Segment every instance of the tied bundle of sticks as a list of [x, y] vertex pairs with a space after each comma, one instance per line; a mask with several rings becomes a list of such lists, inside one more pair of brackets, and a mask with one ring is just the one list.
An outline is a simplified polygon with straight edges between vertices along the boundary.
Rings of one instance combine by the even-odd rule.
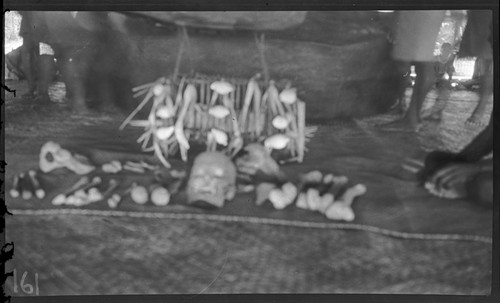
[[[302, 162], [306, 150], [305, 145], [315, 133], [315, 127], [305, 127], [305, 103], [297, 98], [296, 90], [289, 83], [280, 93], [273, 80], [267, 86], [259, 81], [259, 74], [247, 81], [233, 78], [229, 79], [197, 75], [191, 78], [184, 76], [177, 81], [161, 78], [154, 82], [142, 85], [133, 89], [134, 97], [145, 95], [142, 101], [137, 107], [123, 122], [120, 129], [128, 125], [145, 128], [145, 132], [137, 140], [145, 151], [154, 151], [164, 166], [169, 167], [168, 156], [176, 154], [180, 149], [181, 158], [186, 162], [190, 140], [205, 143], [208, 150], [215, 150], [222, 145], [229, 156], [235, 156], [243, 147], [245, 143], [264, 141], [265, 145], [275, 149], [287, 148], [291, 157], [290, 161]], [[132, 120], [150, 100], [154, 100], [147, 120]]]

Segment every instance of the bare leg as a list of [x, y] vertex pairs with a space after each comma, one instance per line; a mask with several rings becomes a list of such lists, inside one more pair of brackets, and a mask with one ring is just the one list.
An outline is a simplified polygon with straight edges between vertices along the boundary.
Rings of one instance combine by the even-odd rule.
[[429, 118], [435, 120], [441, 120], [442, 116], [442, 113], [446, 107], [448, 100], [450, 96], [450, 83], [446, 81], [441, 81], [441, 83], [438, 83], [438, 94], [435, 103], [430, 111]]
[[490, 99], [493, 95], [493, 60], [485, 60], [485, 64], [487, 64], [488, 69], [486, 73], [479, 78], [480, 83], [479, 100], [478, 104], [471, 115], [466, 122], [472, 124], [477, 125], [481, 124], [482, 117], [485, 115], [487, 108], [488, 103]]
[[38, 77], [38, 91], [37, 102], [41, 102], [45, 103], [50, 101], [48, 92], [49, 86], [53, 78], [55, 71], [54, 56], [48, 55], [39, 55], [38, 70], [39, 70]]
[[62, 70], [65, 83], [67, 90], [71, 92], [70, 104], [73, 111], [79, 113], [83, 113], [88, 111], [86, 104], [86, 96], [84, 76], [86, 74], [86, 70], [82, 64], [73, 59], [69, 59], [62, 63]]
[[404, 129], [416, 130], [421, 121], [420, 116], [420, 111], [426, 96], [435, 82], [434, 67], [434, 62], [416, 62], [415, 67], [416, 77], [409, 107], [405, 115], [402, 119], [386, 124], [386, 126]]
[[36, 89], [37, 84], [36, 83], [36, 61], [37, 53], [35, 53], [33, 42], [26, 39], [21, 49], [21, 68], [25, 76], [28, 83], [28, 91], [23, 96], [34, 96]]

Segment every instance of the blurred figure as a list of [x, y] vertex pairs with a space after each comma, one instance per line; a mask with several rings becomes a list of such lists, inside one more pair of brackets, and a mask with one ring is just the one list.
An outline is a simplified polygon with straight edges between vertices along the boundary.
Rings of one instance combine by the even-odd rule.
[[128, 64], [129, 47], [123, 15], [117, 13], [105, 12], [36, 11], [34, 12], [22, 12], [21, 35], [25, 42], [22, 49], [21, 61], [24, 65], [23, 70], [28, 81], [29, 87], [27, 95], [33, 96], [36, 90], [37, 99], [48, 101], [48, 87], [55, 73], [54, 56], [57, 60], [57, 64], [65, 84], [66, 94], [71, 110], [77, 113], [86, 113], [90, 107], [98, 108], [105, 104], [115, 103], [122, 106], [130, 96], [130, 87]]
[[20, 14], [22, 16], [19, 36], [23, 37], [23, 44], [20, 49], [21, 56], [20, 61], [21, 65], [21, 69], [28, 83], [28, 90], [23, 96], [35, 97], [35, 101], [39, 103], [47, 103], [50, 101], [48, 91], [49, 86], [55, 75], [55, 70], [54, 51], [49, 44], [41, 42], [44, 38], [43, 34], [46, 27], [45, 20], [40, 18], [32, 12], [26, 11], [21, 11]]
[[[399, 62], [399, 71], [403, 78], [408, 78], [410, 75], [410, 67], [414, 64], [416, 76], [410, 103], [409, 108], [401, 119], [386, 125], [393, 127], [407, 128], [414, 130], [416, 129], [421, 120], [420, 111], [426, 96], [436, 81], [434, 49], [437, 38], [440, 28], [445, 16], [445, 10], [438, 11], [397, 11], [394, 33], [394, 38], [392, 54], [393, 59]], [[407, 81], [402, 81], [400, 89], [400, 95], [404, 95]]]
[[458, 57], [477, 57], [476, 62], [479, 68], [475, 71], [480, 71], [478, 76], [479, 80], [479, 100], [478, 104], [466, 122], [473, 124], [481, 124], [481, 121], [486, 112], [488, 102], [493, 98], [493, 45], [492, 40], [493, 36], [492, 29], [492, 11], [486, 10], [470, 10], [468, 13], [468, 18], [461, 43]]
[[449, 94], [451, 87], [451, 83], [455, 69], [453, 65], [455, 58], [455, 54], [453, 54], [453, 46], [449, 43], [446, 42], [441, 45], [440, 54], [435, 57], [434, 67], [435, 83], [438, 90], [437, 98], [435, 103], [431, 110], [431, 114], [428, 116], [432, 119], [441, 120], [443, 110], [445, 108], [450, 94]]
[[425, 161], [425, 166], [419, 174], [419, 177], [422, 183], [430, 182], [439, 190], [443, 189], [452, 190], [458, 193], [462, 196], [483, 204], [492, 205], [493, 201], [493, 158], [482, 159], [493, 151], [493, 114], [488, 125], [488, 126], [471, 141], [463, 150], [458, 153], [452, 153], [439, 151], [435, 151], [428, 154]]

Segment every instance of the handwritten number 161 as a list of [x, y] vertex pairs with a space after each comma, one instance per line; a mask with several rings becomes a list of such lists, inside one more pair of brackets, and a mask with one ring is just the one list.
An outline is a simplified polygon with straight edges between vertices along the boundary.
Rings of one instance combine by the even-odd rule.
[[[34, 273], [35, 279], [35, 284], [34, 288], [33, 285], [25, 282], [26, 277], [28, 273], [28, 272], [25, 271], [22, 276], [20, 281], [20, 285], [19, 285], [23, 293], [30, 295], [34, 292], [35, 295], [39, 295], [38, 280], [38, 273]], [[14, 284], [13, 289], [14, 293], [18, 293], [17, 284], [17, 272], [15, 268], [13, 271], [13, 276]]]

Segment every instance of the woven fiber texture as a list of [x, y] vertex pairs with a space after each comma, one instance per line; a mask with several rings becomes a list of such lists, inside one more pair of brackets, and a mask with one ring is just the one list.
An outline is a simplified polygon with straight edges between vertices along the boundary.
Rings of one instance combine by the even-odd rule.
[[[491, 245], [475, 242], [400, 240], [366, 232], [309, 229], [286, 226], [276, 226], [237, 222], [214, 222], [202, 220], [179, 220], [128, 218], [112, 218], [85, 216], [51, 216], [37, 217], [16, 215], [7, 219], [7, 241], [15, 239], [16, 256], [7, 269], [16, 268], [18, 272], [39, 273], [40, 295], [94, 294], [215, 293], [410, 293], [455, 294], [488, 294], [491, 278]], [[12, 291], [12, 281], [8, 279], [7, 290]]]

